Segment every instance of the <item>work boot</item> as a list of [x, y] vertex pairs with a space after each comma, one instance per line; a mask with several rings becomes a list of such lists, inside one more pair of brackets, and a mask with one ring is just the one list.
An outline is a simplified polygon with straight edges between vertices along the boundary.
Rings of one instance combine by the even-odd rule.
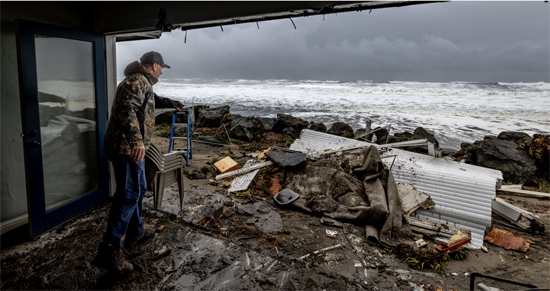
[[124, 245], [126, 249], [130, 249], [134, 247], [134, 246], [138, 244], [143, 243], [153, 238], [156, 234], [155, 230], [151, 229], [145, 228], [143, 235], [139, 238], [135, 240], [131, 240], [129, 239], [124, 242]]
[[92, 263], [100, 268], [105, 268], [112, 272], [119, 274], [124, 274], [133, 272], [133, 265], [124, 258], [123, 251], [121, 248], [111, 251], [99, 250], [97, 255]]

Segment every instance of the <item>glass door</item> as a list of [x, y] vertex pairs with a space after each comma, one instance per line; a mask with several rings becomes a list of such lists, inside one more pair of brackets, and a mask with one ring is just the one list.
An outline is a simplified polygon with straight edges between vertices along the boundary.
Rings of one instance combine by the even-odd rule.
[[36, 236], [48, 230], [108, 198], [108, 176], [106, 155], [102, 153], [103, 139], [107, 122], [104, 50], [104, 40], [103, 35], [27, 21], [17, 20], [18, 55], [20, 78], [22, 118], [25, 156], [27, 192], [31, 235]]

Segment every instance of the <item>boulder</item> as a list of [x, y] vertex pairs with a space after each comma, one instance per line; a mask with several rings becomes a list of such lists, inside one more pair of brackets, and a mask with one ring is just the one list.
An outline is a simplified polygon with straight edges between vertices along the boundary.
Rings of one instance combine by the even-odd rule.
[[307, 129], [313, 130], [316, 131], [325, 133], [327, 131], [327, 127], [322, 123], [312, 122], [308, 125]]
[[439, 149], [439, 143], [433, 134], [432, 134], [428, 132], [423, 128], [421, 127], [417, 127], [419, 128], [416, 128], [413, 135], [413, 139], [426, 139], [430, 141], [435, 144], [434, 145], [435, 149]]
[[483, 140], [497, 140], [498, 138], [497, 136], [489, 135], [488, 136], [484, 136]]
[[476, 165], [490, 168], [502, 171], [504, 180], [510, 182], [517, 184], [522, 184], [532, 176], [537, 169], [535, 165], [535, 159], [526, 152], [520, 149], [518, 145], [513, 142], [505, 140], [483, 140], [475, 150], [475, 163]]
[[389, 135], [387, 144], [394, 143], [402, 142], [402, 138], [390, 135]]
[[283, 129], [283, 133], [288, 135], [295, 139], [299, 138], [300, 131], [299, 133], [295, 128], [291, 127], [288, 127]]
[[346, 123], [342, 122], [335, 122], [327, 131], [327, 133], [331, 134], [348, 138], [352, 138], [354, 137], [354, 133], [352, 127]]
[[[414, 139], [414, 135], [412, 133], [405, 131], [401, 133], [395, 133], [394, 135], [395, 137], [399, 137], [402, 138], [402, 141], [407, 141], [412, 140]], [[408, 140], [403, 140], [403, 138], [404, 137]]]
[[262, 122], [264, 131], [273, 131], [273, 129], [277, 122], [277, 119], [275, 118], [271, 118], [259, 117], [261, 118], [257, 118]]
[[254, 139], [254, 132], [253, 134], [254, 125], [251, 118], [245, 117], [239, 117], [234, 120], [233, 120], [231, 124], [230, 135], [240, 140], [251, 141]]
[[472, 150], [475, 151], [476, 145], [467, 143], [461, 143], [461, 149], [454, 154], [453, 156], [456, 157], [461, 157], [465, 155]]
[[386, 128], [382, 128], [378, 127], [374, 129], [375, 131], [374, 133], [376, 137], [377, 138], [375, 143], [378, 144], [384, 144], [387, 142], [389, 135], [389, 133], [387, 129]]
[[171, 124], [172, 122], [174, 109], [165, 108], [155, 109], [155, 124], [159, 125], [162, 124]]
[[196, 123], [196, 128], [205, 127], [212, 128], [219, 127], [224, 116], [229, 113], [230, 106], [226, 105], [227, 106], [223, 106], [215, 108], [204, 108], [200, 111], [198, 119]]
[[498, 137], [499, 140], [504, 140], [511, 141], [516, 143], [525, 139], [526, 140], [531, 137], [528, 134], [521, 132], [508, 131], [504, 131], [499, 134]]
[[[367, 130], [364, 128], [359, 128], [359, 129], [355, 131], [354, 135], [354, 139], [356, 139], [361, 136], [365, 134], [366, 132], [367, 134]], [[363, 137], [366, 138], [367, 138], [367, 136]]]
[[[287, 129], [287, 132], [293, 132], [292, 138], [297, 139], [302, 129], [306, 128], [310, 123], [305, 120], [288, 115], [284, 114], [277, 114], [277, 121], [271, 130], [280, 133], [284, 133], [284, 130]], [[295, 130], [288, 129], [286, 128], [292, 128]]]

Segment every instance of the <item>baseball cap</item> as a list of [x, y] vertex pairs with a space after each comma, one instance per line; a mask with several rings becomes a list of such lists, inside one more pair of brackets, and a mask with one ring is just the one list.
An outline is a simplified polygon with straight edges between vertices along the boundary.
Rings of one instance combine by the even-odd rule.
[[152, 51], [145, 53], [140, 59], [141, 64], [155, 64], [155, 63], [162, 66], [162, 67], [170, 69], [169, 68], [171, 67], [169, 65], [165, 64], [162, 56], [160, 53]]

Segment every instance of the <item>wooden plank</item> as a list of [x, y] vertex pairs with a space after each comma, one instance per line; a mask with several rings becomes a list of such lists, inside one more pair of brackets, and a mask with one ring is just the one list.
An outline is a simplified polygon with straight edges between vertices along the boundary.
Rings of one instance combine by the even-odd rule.
[[521, 189], [522, 185], [502, 185], [501, 188], [496, 190], [498, 196], [499, 195], [510, 195], [526, 197], [530, 197], [542, 199], [550, 199], [550, 194], [541, 192], [531, 191]]
[[413, 217], [406, 217], [407, 221], [413, 226], [434, 231], [439, 233], [443, 233], [451, 236], [456, 234], [460, 230], [463, 234], [467, 234], [471, 238], [471, 231], [462, 229], [452, 226], [426, 220], [420, 219]]
[[215, 179], [218, 180], [233, 176], [238, 175], [245, 173], [268, 166], [274, 164], [270, 161], [268, 161], [263, 163], [254, 165], [250, 167], [244, 168], [226, 173], [225, 174], [217, 175]]
[[233, 160], [233, 159], [229, 157], [225, 157], [225, 158], [213, 164], [218, 170], [219, 172], [223, 174], [227, 172], [233, 171], [238, 169], [239, 167], [238, 163]]

